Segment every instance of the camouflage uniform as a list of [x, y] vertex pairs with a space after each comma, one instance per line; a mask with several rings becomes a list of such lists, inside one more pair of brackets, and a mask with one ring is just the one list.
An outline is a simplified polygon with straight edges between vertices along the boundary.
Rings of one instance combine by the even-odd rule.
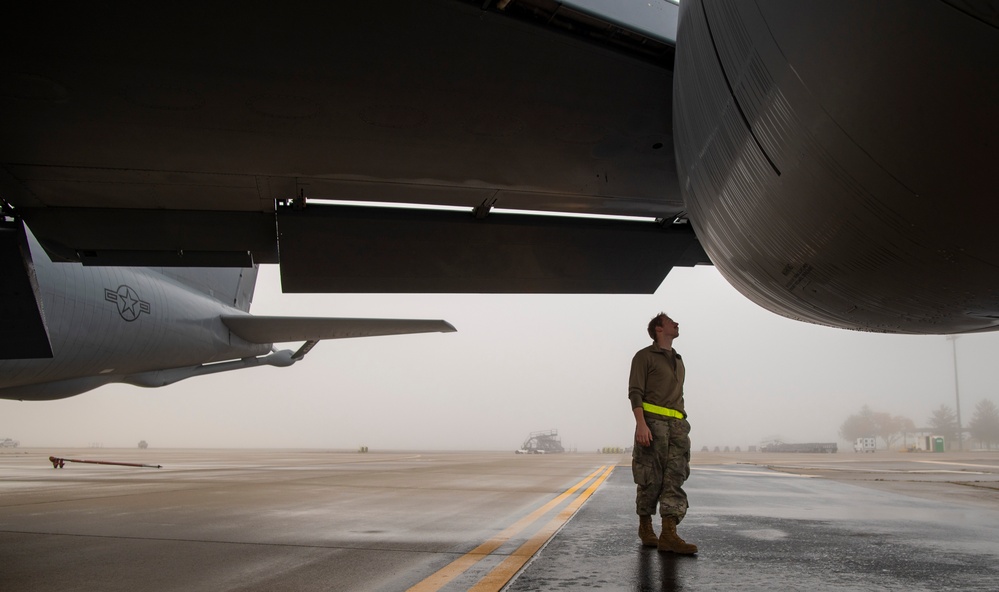
[[636, 508], [637, 514], [655, 516], [658, 503], [660, 515], [675, 517], [678, 524], [684, 517], [688, 507], [687, 496], [681, 486], [689, 476], [690, 441], [689, 437], [690, 425], [686, 419], [668, 418], [650, 418], [646, 413], [646, 422], [652, 434], [652, 444], [647, 447], [635, 444], [633, 455], [633, 476], [637, 486]]
[[[633, 451], [633, 477], [637, 486], [636, 511], [638, 515], [655, 516], [657, 506], [662, 517], [674, 517], [678, 524], [684, 517], [688, 508], [687, 497], [681, 486], [689, 476], [690, 442], [688, 420], [664, 416], [645, 411], [643, 415], [653, 438], [649, 447], [641, 446], [636, 440]], [[629, 384], [629, 398], [633, 408], [640, 408], [647, 403], [676, 410], [684, 413], [683, 386], [685, 371], [682, 358], [672, 350], [663, 350], [654, 344], [637, 352], [633, 359]]]

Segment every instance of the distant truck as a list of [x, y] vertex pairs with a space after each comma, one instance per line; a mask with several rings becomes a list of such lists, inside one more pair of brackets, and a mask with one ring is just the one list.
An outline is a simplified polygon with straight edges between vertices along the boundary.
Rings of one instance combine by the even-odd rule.
[[0, 448], [15, 448], [19, 446], [19, 442], [10, 438], [5, 438], [0, 441]]
[[869, 437], [863, 437], [861, 438], [857, 438], [853, 446], [855, 452], [864, 453], [871, 452], [869, 453], [874, 453], [876, 449], [876, 442], [875, 438]]

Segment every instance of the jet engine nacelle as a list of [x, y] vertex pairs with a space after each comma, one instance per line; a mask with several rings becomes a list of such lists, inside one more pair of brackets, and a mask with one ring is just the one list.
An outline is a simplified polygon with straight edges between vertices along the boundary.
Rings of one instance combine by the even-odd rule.
[[841, 328], [900, 333], [953, 333], [999, 328], [999, 204], [995, 168], [999, 158], [999, 25], [983, 3], [934, 1], [760, 2], [737, 0], [703, 2], [681, 2], [674, 82], [674, 138], [682, 192], [694, 229], [712, 261], [733, 286], [756, 303], [783, 316]]

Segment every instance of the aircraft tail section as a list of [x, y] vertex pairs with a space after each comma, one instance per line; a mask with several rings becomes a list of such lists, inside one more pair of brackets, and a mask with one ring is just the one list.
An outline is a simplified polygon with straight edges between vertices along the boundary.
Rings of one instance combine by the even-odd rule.
[[157, 268], [158, 272], [196, 290], [203, 292], [228, 305], [243, 311], [248, 311], [252, 301], [258, 270], [256, 265], [250, 268], [181, 268], [177, 267]]

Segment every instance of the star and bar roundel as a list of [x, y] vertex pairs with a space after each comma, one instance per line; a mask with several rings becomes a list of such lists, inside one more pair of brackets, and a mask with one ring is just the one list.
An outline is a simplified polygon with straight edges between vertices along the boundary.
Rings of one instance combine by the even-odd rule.
[[116, 303], [118, 312], [124, 320], [130, 322], [135, 320], [143, 313], [150, 314], [151, 310], [149, 302], [140, 299], [136, 291], [129, 286], [124, 284], [119, 286], [116, 290], [105, 288], [105, 300]]

